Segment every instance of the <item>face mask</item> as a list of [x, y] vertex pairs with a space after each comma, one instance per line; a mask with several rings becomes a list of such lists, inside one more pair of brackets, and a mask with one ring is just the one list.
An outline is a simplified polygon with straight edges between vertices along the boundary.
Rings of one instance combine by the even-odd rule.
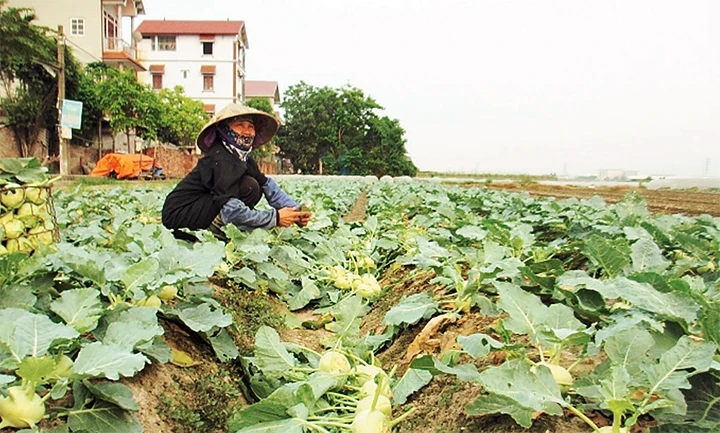
[[236, 138], [236, 142], [239, 147], [243, 150], [244, 150], [248, 151], [252, 149], [252, 145], [254, 141], [255, 137], [256, 136], [244, 135], [237, 135]]

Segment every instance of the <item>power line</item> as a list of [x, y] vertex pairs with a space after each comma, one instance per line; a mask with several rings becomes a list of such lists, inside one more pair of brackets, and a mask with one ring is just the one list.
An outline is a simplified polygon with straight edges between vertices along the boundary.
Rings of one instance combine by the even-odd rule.
[[65, 41], [68, 42], [83, 52], [88, 55], [95, 60], [99, 62], [102, 62], [102, 59], [99, 59], [96, 57], [91, 53], [86, 50], [72, 41], [66, 38]]

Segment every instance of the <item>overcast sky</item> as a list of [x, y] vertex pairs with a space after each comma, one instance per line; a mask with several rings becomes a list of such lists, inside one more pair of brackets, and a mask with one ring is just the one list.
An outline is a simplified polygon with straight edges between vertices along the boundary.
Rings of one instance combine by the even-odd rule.
[[720, 175], [720, 3], [716, 0], [430, 0], [144, 0], [148, 19], [218, 19], [245, 20], [248, 36], [247, 79], [278, 81], [282, 90], [302, 80], [316, 86], [352, 84], [377, 100], [405, 128], [409, 155], [420, 169], [459, 172], [594, 174], [602, 168], [636, 170], [644, 174]]

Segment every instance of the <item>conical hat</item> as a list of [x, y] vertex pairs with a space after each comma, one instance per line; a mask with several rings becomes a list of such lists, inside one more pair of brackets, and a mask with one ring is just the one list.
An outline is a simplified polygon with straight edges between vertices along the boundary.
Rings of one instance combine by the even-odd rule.
[[252, 145], [254, 149], [270, 141], [277, 131], [279, 127], [279, 123], [275, 117], [262, 111], [246, 106], [238, 104], [229, 104], [214, 115], [210, 120], [202, 129], [198, 135], [196, 142], [197, 146], [204, 152], [208, 151], [213, 142], [206, 144], [206, 139], [211, 134], [215, 132], [214, 126], [225, 120], [240, 116], [248, 116], [253, 119], [256, 135]]

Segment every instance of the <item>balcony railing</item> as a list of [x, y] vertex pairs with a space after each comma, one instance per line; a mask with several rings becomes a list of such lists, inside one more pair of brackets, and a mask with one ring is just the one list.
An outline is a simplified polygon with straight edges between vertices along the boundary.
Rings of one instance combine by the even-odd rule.
[[131, 45], [120, 38], [116, 37], [108, 37], [103, 39], [103, 52], [123, 52], [129, 57], [136, 60], [136, 51]]

